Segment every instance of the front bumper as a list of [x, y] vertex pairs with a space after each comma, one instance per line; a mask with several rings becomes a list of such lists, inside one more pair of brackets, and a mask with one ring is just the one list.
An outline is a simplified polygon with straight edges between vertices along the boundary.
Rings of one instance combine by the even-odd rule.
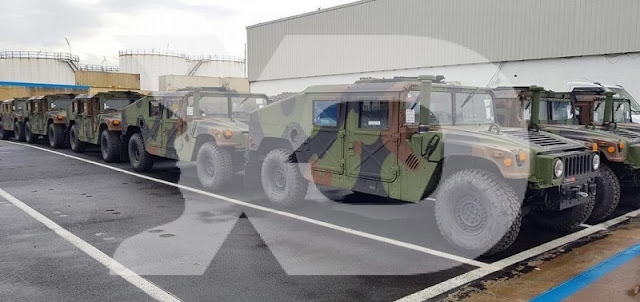
[[539, 192], [542, 198], [538, 203], [538, 207], [542, 210], [560, 211], [589, 202], [596, 195], [596, 189], [595, 178], [588, 178], [564, 184], [559, 187], [549, 188], [541, 191], [544, 192]]

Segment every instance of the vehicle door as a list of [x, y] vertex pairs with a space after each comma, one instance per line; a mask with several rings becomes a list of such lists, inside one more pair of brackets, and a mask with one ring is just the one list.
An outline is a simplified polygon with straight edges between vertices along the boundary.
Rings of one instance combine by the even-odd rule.
[[148, 152], [150, 149], [152, 154], [159, 155], [163, 154], [164, 135], [161, 133], [161, 129], [163, 113], [163, 107], [161, 103], [158, 99], [150, 98], [146, 104], [148, 112], [147, 117], [143, 122], [145, 126], [144, 139]]
[[178, 154], [185, 148], [185, 134], [187, 130], [185, 111], [187, 99], [177, 98], [173, 98], [164, 101], [165, 113], [162, 118], [161, 125], [161, 134], [165, 151], [167, 157], [180, 160], [191, 160], [186, 158], [178, 158]]
[[[329, 176], [332, 174], [340, 175], [344, 174], [345, 168], [344, 148], [345, 134], [345, 127], [346, 99], [341, 99], [341, 94], [312, 94], [307, 97], [311, 98], [312, 126], [308, 138], [302, 144], [298, 150], [310, 165], [316, 183], [331, 184], [330, 180], [323, 181], [322, 177]], [[292, 136], [297, 136], [295, 128], [292, 133]], [[291, 137], [294, 141], [296, 137]]]
[[79, 120], [76, 122], [79, 126], [78, 132], [78, 136], [81, 140], [86, 141], [90, 141], [93, 137], [92, 132], [91, 134], [93, 128], [93, 124], [92, 120], [97, 113], [95, 106], [93, 106], [93, 99], [87, 99], [82, 101], [82, 105], [83, 107], [82, 112], [79, 116]]
[[46, 122], [46, 118], [45, 114], [47, 109], [47, 102], [46, 98], [41, 100], [34, 100], [34, 112], [32, 120], [32, 125], [34, 133], [39, 133], [43, 134], [46, 133], [45, 128]]
[[[367, 180], [383, 182], [392, 182], [396, 180], [399, 171], [397, 155], [400, 137], [397, 111], [399, 102], [392, 102], [396, 97], [388, 94], [355, 94], [349, 97], [346, 127], [346, 146], [345, 151], [346, 157], [347, 175], [357, 179], [358, 181]], [[371, 185], [368, 185], [369, 189], [373, 189]], [[377, 186], [374, 190], [381, 190]]]

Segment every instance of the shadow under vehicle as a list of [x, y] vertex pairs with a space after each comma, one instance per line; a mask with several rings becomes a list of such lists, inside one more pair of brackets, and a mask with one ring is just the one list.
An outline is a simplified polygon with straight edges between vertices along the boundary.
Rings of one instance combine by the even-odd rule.
[[128, 91], [112, 91], [110, 92], [101, 92], [96, 94], [80, 95], [76, 96], [73, 101], [69, 126], [69, 143], [73, 152], [83, 152], [88, 144], [100, 146], [103, 159], [107, 162], [119, 162], [122, 156], [127, 157], [122, 150], [121, 134], [123, 128], [121, 124], [121, 110], [144, 96], [140, 93]]
[[72, 101], [76, 95], [72, 94], [59, 94], [55, 95], [51, 95], [32, 97], [28, 99], [26, 106], [24, 120], [24, 133], [26, 142], [31, 143], [35, 143], [39, 136], [46, 136], [51, 147], [56, 148], [61, 148], [65, 146], [66, 142], [66, 136], [65, 132]]
[[196, 162], [198, 179], [205, 188], [214, 191], [221, 189], [230, 179], [233, 174], [244, 168], [244, 153], [246, 149], [249, 113], [267, 105], [268, 101], [266, 95], [258, 94], [242, 93], [222, 88], [188, 88], [174, 92], [162, 92], [152, 93], [123, 109], [123, 136], [127, 146], [130, 163], [138, 171], [146, 171], [152, 168], [155, 156], [187, 162]]
[[[514, 126], [519, 125], [552, 133], [568, 138], [590, 144], [596, 144], [603, 163], [599, 171], [600, 175], [596, 178], [597, 186], [596, 203], [592, 215], [587, 222], [594, 223], [601, 222], [611, 215], [620, 202], [621, 190], [629, 180], [636, 180], [640, 166], [640, 136], [629, 131], [612, 129], [611, 124], [611, 115], [604, 117], [604, 121], [597, 125], [590, 121], [583, 119], [589, 116], [575, 113], [587, 113], [588, 109], [576, 109], [575, 99], [580, 92], [566, 93], [546, 91], [541, 87], [501, 87], [496, 89], [497, 103], [505, 114], [500, 117], [501, 122]], [[612, 92], [607, 93], [612, 96]]]
[[24, 119], [27, 100], [29, 98], [23, 97], [25, 98], [17, 98], [3, 101], [0, 113], [0, 137], [4, 140], [9, 139], [12, 133], [15, 140], [22, 141], [22, 142], [26, 141], [24, 129]]
[[370, 79], [347, 85], [312, 86], [300, 93], [252, 113], [249, 128], [249, 142], [245, 180], [248, 187], [261, 184], [268, 199], [278, 206], [292, 206], [305, 198], [309, 182], [323, 186], [352, 190], [365, 198], [370, 194], [408, 202], [420, 202], [434, 193], [436, 221], [441, 232], [450, 243], [469, 252], [481, 254], [491, 254], [507, 249], [517, 237], [523, 215], [528, 215], [542, 226], [559, 230], [574, 229], [589, 217], [594, 204], [595, 182], [600, 157], [580, 143], [550, 134], [514, 128], [502, 128], [493, 121], [495, 112], [492, 90], [442, 84], [443, 77], [423, 76], [418, 78]]

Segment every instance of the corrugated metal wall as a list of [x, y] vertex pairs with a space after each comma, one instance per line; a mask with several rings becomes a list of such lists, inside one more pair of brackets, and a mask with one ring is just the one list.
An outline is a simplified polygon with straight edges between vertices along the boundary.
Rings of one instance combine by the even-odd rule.
[[367, 0], [352, 4], [277, 21], [252, 26], [248, 28], [248, 68], [250, 81], [279, 79], [370, 71], [465, 64], [633, 52], [640, 51], [640, 18], [640, 1], [634, 0], [535, 0]]

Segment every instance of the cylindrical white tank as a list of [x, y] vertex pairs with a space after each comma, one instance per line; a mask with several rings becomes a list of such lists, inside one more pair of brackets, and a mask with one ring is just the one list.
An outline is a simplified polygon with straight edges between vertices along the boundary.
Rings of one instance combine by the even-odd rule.
[[135, 73], [140, 74], [140, 85], [142, 90], [146, 90], [155, 91], [159, 90], [159, 77], [165, 75], [185, 75], [187, 71], [187, 55], [181, 54], [143, 50], [124, 50], [119, 52], [119, 58], [120, 72], [127, 73]]
[[245, 77], [245, 62], [243, 59], [227, 57], [219, 57], [212, 56], [208, 57], [199, 57], [193, 58], [188, 61], [188, 75], [195, 76], [220, 77]]
[[2, 51], [0, 54], [0, 81], [38, 83], [75, 85], [75, 70], [77, 70], [79, 65], [79, 57], [68, 53], [59, 53], [32, 51]]

